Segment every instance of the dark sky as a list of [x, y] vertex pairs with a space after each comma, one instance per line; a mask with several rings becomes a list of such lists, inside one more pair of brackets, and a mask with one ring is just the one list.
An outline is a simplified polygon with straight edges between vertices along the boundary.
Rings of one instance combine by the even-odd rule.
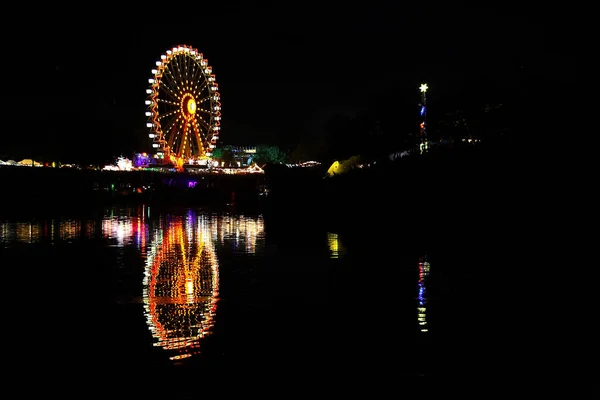
[[431, 101], [446, 106], [473, 98], [471, 88], [491, 97], [517, 89], [522, 75], [544, 74], [544, 60], [552, 58], [555, 36], [551, 36], [539, 10], [506, 5], [502, 8], [468, 7], [463, 4], [442, 6], [420, 2], [412, 7], [400, 2], [282, 2], [269, 3], [251, 2], [219, 2], [220, 6], [181, 2], [156, 8], [149, 4], [132, 7], [126, 1], [113, 6], [92, 3], [78, 8], [50, 5], [10, 17], [13, 25], [3, 24], [1, 33], [5, 52], [3, 70], [2, 113], [4, 148], [0, 147], [0, 155], [32, 149], [53, 151], [65, 158], [108, 158], [119, 153], [149, 149], [144, 113], [145, 88], [155, 61], [170, 47], [187, 43], [202, 52], [212, 65], [221, 94], [223, 113], [221, 142], [235, 144], [270, 142], [290, 145], [309, 133], [319, 132], [325, 122], [336, 113], [353, 115], [367, 109], [396, 114], [400, 120], [418, 99], [418, 83], [428, 81]]

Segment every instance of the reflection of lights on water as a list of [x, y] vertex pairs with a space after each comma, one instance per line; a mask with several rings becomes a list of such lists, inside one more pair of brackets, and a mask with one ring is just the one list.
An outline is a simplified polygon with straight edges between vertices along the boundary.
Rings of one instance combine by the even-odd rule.
[[7, 242], [15, 241], [27, 243], [36, 243], [42, 238], [42, 232], [40, 224], [35, 222], [4, 222], [0, 224], [0, 242]]
[[[35, 243], [44, 239], [53, 241], [77, 239], [81, 236], [82, 230], [88, 235], [89, 231], [88, 225], [93, 227], [93, 222], [83, 222], [80, 220], [63, 220], [59, 221], [51, 220], [47, 220], [42, 222], [6, 222], [0, 223], [0, 242], [4, 242], [15, 241], [29, 243]], [[81, 225], [85, 225], [86, 229], [84, 231]]]
[[32, 243], [39, 241], [39, 225], [36, 223], [17, 223], [16, 230], [16, 237], [19, 241]]
[[93, 221], [87, 221], [83, 224], [83, 228], [84, 236], [87, 238], [93, 238], [95, 235], [96, 223]]
[[187, 219], [174, 217], [155, 233], [148, 254], [143, 283], [143, 293], [144, 311], [149, 329], [155, 341], [154, 345], [173, 353], [170, 359], [175, 360], [189, 357], [199, 352], [201, 339], [210, 334], [218, 299], [218, 264], [209, 224], [207, 220], [200, 217], [191, 219], [189, 215]]
[[103, 237], [110, 239], [116, 239], [117, 244], [120, 248], [125, 244], [129, 244], [132, 239], [133, 226], [133, 222], [131, 217], [125, 218], [114, 217], [112, 218], [107, 218], [103, 219], [102, 224], [102, 229]]
[[77, 238], [81, 235], [81, 222], [79, 221], [66, 220], [59, 223], [59, 232], [61, 240], [69, 240]]
[[426, 256], [419, 259], [418, 267], [419, 265], [418, 293], [417, 300], [418, 298], [417, 317], [419, 326], [421, 332], [428, 332], [427, 321], [427, 314], [426, 316], [427, 309], [426, 307], [427, 301], [426, 284], [430, 269], [430, 264]]
[[138, 249], [145, 249], [147, 233], [147, 225], [142, 212], [142, 217], [105, 217], [102, 221], [102, 236], [107, 239], [112, 239], [116, 240], [117, 246], [120, 247], [134, 243]]
[[186, 286], [185, 284], [187, 299], [187, 303], [189, 304], [193, 303], [194, 299], [194, 283], [191, 277], [187, 277], [189, 278], [186, 278]]
[[[133, 243], [143, 252], [146, 246], [148, 235], [148, 219], [150, 215], [150, 207], [140, 206], [133, 216], [122, 215], [112, 208], [100, 221], [88, 220], [56, 220], [17, 222], [0, 222], [0, 242], [12, 242], [16, 241], [32, 243], [45, 239], [56, 241], [76, 239], [81, 237], [92, 238], [100, 234], [102, 238], [116, 241], [117, 246], [122, 247]], [[212, 215], [207, 222], [210, 230], [212, 240], [221, 244], [229, 244], [245, 253], [252, 254], [257, 251], [257, 245], [264, 245], [264, 221], [262, 216], [226, 216]], [[185, 215], [189, 223], [193, 222], [191, 218], [200, 218], [195, 214], [191, 217], [189, 213]], [[97, 231], [97, 227], [101, 227], [101, 232]]]
[[327, 232], [327, 240], [331, 258], [338, 258], [345, 253], [345, 249], [341, 242], [338, 233]]
[[222, 216], [213, 216], [210, 221], [211, 226], [210, 228], [213, 239], [221, 244], [232, 244], [235, 250], [250, 254], [256, 253], [257, 249], [257, 243], [264, 243], [264, 221], [262, 216], [253, 217], [245, 216], [234, 216], [224, 215]]
[[[36, 243], [43, 239], [56, 240], [69, 240], [78, 237], [81, 233], [81, 222], [68, 220], [57, 222], [52, 220], [41, 222], [4, 222], [0, 223], [0, 242], [9, 242], [14, 241], [28, 243]], [[58, 224], [58, 230], [55, 229]]]
[[[96, 228], [98, 224], [95, 220], [71, 219], [50, 219], [41, 221], [13, 222], [0, 222], [0, 242], [12, 242], [16, 241], [30, 243], [38, 242], [42, 240], [59, 241], [67, 241], [82, 238], [93, 238], [97, 235]], [[114, 216], [114, 210], [109, 211], [109, 215], [105, 215], [101, 221], [102, 237], [108, 239], [115, 239], [118, 246], [124, 246], [134, 241], [138, 248], [144, 248], [147, 234], [146, 217], [147, 208], [143, 206], [134, 212], [141, 216]]]
[[154, 345], [168, 352], [172, 361], [189, 357], [200, 352], [202, 339], [211, 334], [218, 302], [219, 269], [215, 245], [229, 245], [248, 253], [255, 253], [258, 243], [264, 244], [264, 225], [262, 217], [253, 217], [221, 215], [199, 215], [191, 211], [180, 217], [169, 216], [160, 220], [157, 229], [150, 237], [143, 283], [143, 292], [144, 314], [150, 331], [154, 339]]

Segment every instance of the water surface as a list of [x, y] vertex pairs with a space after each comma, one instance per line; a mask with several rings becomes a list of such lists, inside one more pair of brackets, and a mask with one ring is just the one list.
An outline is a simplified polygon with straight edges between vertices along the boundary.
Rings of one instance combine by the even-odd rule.
[[232, 210], [215, 212], [190, 208], [160, 210], [143, 205], [131, 208], [109, 208], [83, 216], [28, 219], [5, 219], [0, 222], [0, 264], [4, 275], [5, 357], [14, 365], [13, 373], [54, 380], [61, 389], [61, 379], [78, 377], [96, 383], [101, 377], [145, 374], [146, 379], [162, 376], [172, 376], [179, 371], [226, 376], [261, 373], [309, 382], [332, 375], [388, 386], [399, 377], [425, 378], [451, 374], [477, 374], [491, 350], [484, 311], [489, 309], [482, 296], [480, 268], [495, 268], [483, 258], [474, 260], [451, 254], [424, 254], [407, 247], [388, 234], [376, 231], [347, 233], [303, 226], [292, 216], [273, 224], [261, 214], [245, 214]]

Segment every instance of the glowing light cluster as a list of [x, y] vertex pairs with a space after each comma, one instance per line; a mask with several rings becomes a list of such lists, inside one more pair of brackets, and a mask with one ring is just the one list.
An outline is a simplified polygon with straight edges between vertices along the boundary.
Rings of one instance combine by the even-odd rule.
[[327, 232], [327, 240], [330, 253], [330, 258], [339, 258], [344, 255], [346, 251], [340, 239], [339, 234], [331, 232]]
[[105, 165], [102, 169], [102, 170], [109, 171], [130, 171], [134, 169], [132, 160], [124, 157], [118, 157], [116, 162], [116, 166], [115, 164], [111, 164]]
[[247, 217], [235, 217], [226, 215], [224, 216], [214, 216], [211, 220], [211, 231], [213, 239], [221, 244], [229, 244], [233, 246], [234, 250], [252, 254], [256, 252], [259, 242], [264, 246], [265, 231], [263, 216], [259, 216], [255, 218]]
[[159, 346], [172, 354], [170, 358], [174, 360], [190, 357], [200, 351], [200, 339], [210, 334], [218, 299], [218, 264], [215, 250], [207, 224], [198, 223], [195, 219], [187, 219], [179, 217], [166, 226], [164, 231], [157, 231], [148, 255], [143, 285], [143, 295], [144, 311], [150, 331], [155, 339], [155, 346]]
[[422, 257], [419, 261], [418, 265], [419, 269], [418, 289], [418, 293], [417, 300], [418, 298], [417, 316], [420, 332], [428, 332], [427, 321], [427, 303], [426, 282], [429, 274], [430, 268], [430, 264], [426, 257]]
[[425, 153], [429, 148], [429, 144], [427, 136], [427, 122], [426, 118], [427, 114], [427, 104], [426, 94], [428, 87], [426, 83], [423, 83], [419, 88], [422, 94], [421, 98], [422, 96], [420, 107], [420, 116], [422, 117], [422, 121], [419, 126], [420, 132], [419, 130], [420, 141], [419, 146], [419, 150], [421, 154]]
[[122, 218], [114, 217], [112, 218], [104, 218], [102, 222], [102, 233], [104, 238], [111, 240], [116, 240], [118, 246], [122, 247], [126, 244], [131, 244], [133, 237], [133, 226], [131, 218]]
[[39, 242], [42, 235], [42, 228], [40, 223], [32, 222], [0, 222], [0, 242], [7, 242], [15, 241], [27, 243], [34, 243]]
[[56, 220], [53, 219], [49, 220], [34, 222], [0, 222], [0, 242], [9, 242], [14, 241], [28, 243], [35, 243], [47, 240], [52, 241], [65, 241], [77, 239], [81, 236], [90, 237], [93, 235], [93, 231], [94, 225], [93, 221], [70, 220]]
[[216, 245], [233, 246], [234, 250], [250, 254], [256, 252], [259, 239], [264, 246], [264, 222], [261, 216], [247, 217], [220, 215], [199, 215], [190, 211], [187, 215], [174, 217], [160, 221], [159, 226], [150, 237], [150, 244], [146, 257], [146, 265], [142, 284], [144, 311], [148, 327], [154, 338], [154, 345], [162, 348], [168, 353], [171, 360], [180, 360], [200, 353], [202, 339], [211, 334], [219, 299], [219, 266], [216, 254]]

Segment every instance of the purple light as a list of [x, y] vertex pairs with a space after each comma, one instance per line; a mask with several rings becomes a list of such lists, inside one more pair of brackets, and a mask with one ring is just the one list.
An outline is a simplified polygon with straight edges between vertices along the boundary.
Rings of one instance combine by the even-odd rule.
[[133, 162], [133, 166], [137, 168], [142, 167], [146, 167], [152, 164], [152, 160], [150, 156], [148, 154], [144, 153], [135, 153], [134, 156]]

